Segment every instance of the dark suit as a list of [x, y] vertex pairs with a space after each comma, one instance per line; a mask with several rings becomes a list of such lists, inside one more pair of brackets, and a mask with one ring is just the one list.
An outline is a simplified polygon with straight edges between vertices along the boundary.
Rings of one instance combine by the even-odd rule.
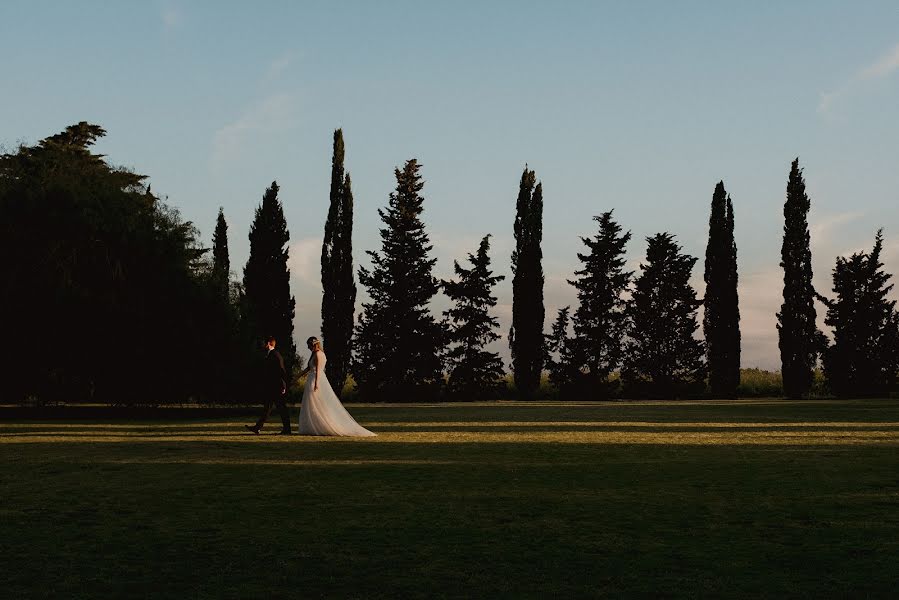
[[291, 430], [289, 412], [285, 400], [286, 396], [282, 393], [287, 387], [287, 376], [282, 357], [277, 350], [272, 349], [267, 354], [263, 366], [261, 389], [265, 404], [263, 414], [257, 422], [255, 428], [260, 430], [271, 413], [273, 405], [277, 406], [283, 425], [283, 430], [287, 431]]

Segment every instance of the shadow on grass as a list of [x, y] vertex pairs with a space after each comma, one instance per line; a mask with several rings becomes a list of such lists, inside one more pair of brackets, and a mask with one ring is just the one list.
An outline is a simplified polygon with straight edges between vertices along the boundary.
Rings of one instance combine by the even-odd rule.
[[[598, 596], [656, 597], [891, 596], [899, 584], [899, 459], [895, 405], [884, 405], [876, 418], [865, 406], [786, 405], [722, 409], [707, 405], [675, 412], [666, 407], [508, 407], [511, 412], [480, 406], [446, 409], [352, 407], [362, 424], [377, 424], [378, 438], [348, 440], [240, 434], [238, 421], [159, 423], [4, 423], [0, 435], [0, 487], [4, 492], [0, 523], [5, 589], [11, 597], [160, 598], [335, 597], [427, 598]], [[788, 440], [766, 444], [765, 435], [788, 434]], [[457, 419], [442, 424], [435, 415]]]

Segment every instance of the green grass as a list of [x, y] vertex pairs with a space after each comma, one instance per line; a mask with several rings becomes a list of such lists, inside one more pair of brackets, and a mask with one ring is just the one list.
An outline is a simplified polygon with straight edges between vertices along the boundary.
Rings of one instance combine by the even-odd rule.
[[651, 403], [531, 403], [350, 406], [351, 413], [380, 436], [370, 439], [254, 437], [241, 431], [243, 420], [140, 422], [0, 422], [0, 580], [7, 598], [593, 597], [606, 595], [636, 597], [891, 597], [899, 584], [899, 401], [755, 401]]

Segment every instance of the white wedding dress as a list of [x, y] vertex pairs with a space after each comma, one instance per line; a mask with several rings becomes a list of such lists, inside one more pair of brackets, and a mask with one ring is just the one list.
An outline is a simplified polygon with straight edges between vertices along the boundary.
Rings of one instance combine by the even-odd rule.
[[[312, 353], [308, 365], [309, 369], [302, 400], [299, 419], [299, 435], [371, 437], [376, 434], [360, 426], [346, 410], [333, 390], [324, 372], [326, 357], [321, 350]], [[314, 389], [318, 379], [318, 390]]]

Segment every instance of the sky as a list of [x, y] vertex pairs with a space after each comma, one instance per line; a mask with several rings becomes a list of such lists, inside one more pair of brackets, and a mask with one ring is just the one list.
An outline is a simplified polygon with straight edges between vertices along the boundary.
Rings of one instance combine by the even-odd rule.
[[[592, 217], [610, 209], [633, 238], [627, 250], [629, 268], [639, 270], [647, 236], [668, 230], [697, 262], [692, 281], [700, 294], [711, 197], [721, 179], [734, 201], [739, 267], [744, 367], [779, 368], [775, 314], [781, 304], [782, 274], [779, 264], [785, 190], [791, 161], [799, 156], [813, 206], [809, 215], [816, 289], [828, 294], [835, 257], [871, 247], [876, 230], [884, 227], [886, 270], [899, 273], [899, 11], [895, 0], [747, 2], [727, 1], [542, 2], [518, 1], [249, 2], [4, 0], [0, 5], [0, 142], [7, 150], [43, 139], [82, 119], [103, 126], [109, 134], [96, 146], [111, 162], [148, 175], [152, 188], [199, 228], [203, 244], [210, 244], [218, 207], [225, 208], [234, 276], [240, 277], [249, 252], [248, 229], [266, 187], [277, 180], [291, 237], [289, 266], [296, 305], [295, 337], [319, 334], [321, 291], [319, 277], [320, 244], [328, 205], [332, 133], [343, 127], [355, 201], [354, 245], [357, 263], [367, 264], [365, 250], [379, 250], [377, 209], [384, 207], [395, 184], [394, 169], [413, 157], [423, 165], [425, 207], [423, 218], [434, 245], [437, 276], [446, 277], [489, 232], [494, 269], [508, 278], [496, 287], [502, 334], [511, 321], [511, 257], [515, 201], [523, 167], [533, 168], [544, 187], [544, 262], [547, 331], [558, 308], [577, 302], [570, 284], [584, 237], [596, 233]], [[431, 307], [439, 314], [448, 301], [438, 296]], [[508, 356], [505, 339], [494, 347]]]

